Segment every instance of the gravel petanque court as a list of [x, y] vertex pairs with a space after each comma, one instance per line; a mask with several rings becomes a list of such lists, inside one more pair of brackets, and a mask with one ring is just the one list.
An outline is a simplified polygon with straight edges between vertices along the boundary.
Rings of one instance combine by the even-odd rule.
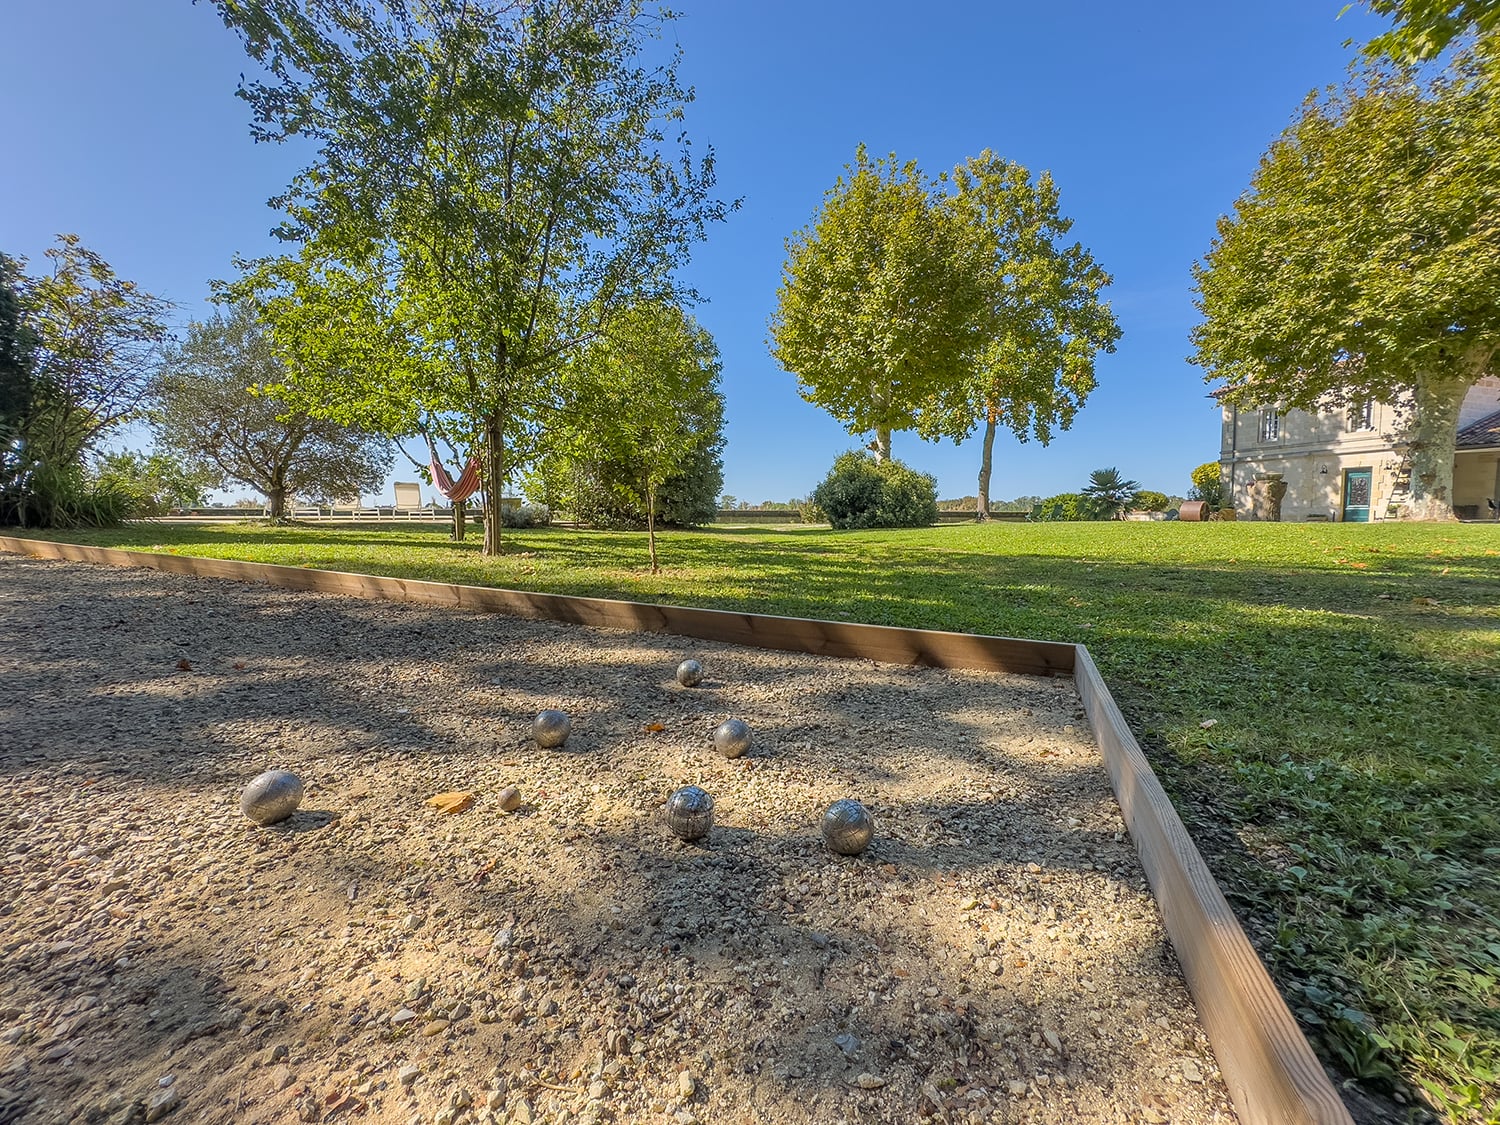
[[[0, 1122], [709, 1122], [1232, 1122], [1234, 1117], [1069, 680], [895, 667], [110, 568], [0, 556]], [[291, 821], [256, 829], [238, 811], [242, 786], [271, 767], [298, 772], [308, 792]], [[875, 843], [857, 858], [832, 855], [817, 834], [822, 810], [840, 797], [859, 797], [876, 817]], [[705, 846], [680, 843], [659, 819], [667, 794], [692, 783], [715, 797], [717, 823]], [[567, 712], [573, 732], [560, 750], [531, 744], [530, 720], [543, 707]], [[712, 730], [734, 715], [752, 725], [753, 749], [737, 761], [714, 753]], [[449, 815], [423, 803], [442, 791], [473, 792], [472, 806]], [[687, 655], [704, 662], [703, 684], [685, 689], [673, 676]], [[523, 797], [516, 813], [501, 812], [497, 794], [513, 784]]]

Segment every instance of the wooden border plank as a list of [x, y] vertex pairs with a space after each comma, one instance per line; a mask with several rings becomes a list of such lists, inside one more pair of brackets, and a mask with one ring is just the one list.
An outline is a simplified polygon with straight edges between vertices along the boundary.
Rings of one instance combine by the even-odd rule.
[[1045, 676], [1072, 674], [1075, 648], [1062, 643], [665, 605], [393, 578], [268, 564], [133, 551], [17, 537], [0, 537], [0, 550], [64, 560], [151, 568], [172, 573], [270, 584], [292, 589], [447, 606], [590, 626], [672, 634], [764, 648], [846, 658], [862, 658], [897, 664], [973, 669]]
[[1085, 646], [1078, 647], [1074, 681], [1106, 764], [1118, 800], [1242, 1125], [1354, 1125], [1348, 1112], [1243, 931], [1130, 730]]
[[667, 633], [757, 647], [896, 663], [1050, 675], [1072, 674], [1124, 816], [1242, 1125], [1354, 1125], [1351, 1118], [1239, 925], [1125, 721], [1085, 646], [1026, 640], [555, 595], [244, 562], [122, 550], [16, 537], [0, 537], [0, 550], [46, 558], [158, 569], [170, 573], [270, 584], [300, 590], [448, 606], [592, 626]]

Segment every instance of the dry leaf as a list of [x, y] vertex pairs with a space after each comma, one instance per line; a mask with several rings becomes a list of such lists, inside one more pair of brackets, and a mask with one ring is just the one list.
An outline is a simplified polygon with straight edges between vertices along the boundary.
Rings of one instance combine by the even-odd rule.
[[189, 661], [185, 658], [180, 658], [176, 665], [177, 670], [184, 671], [189, 671], [193, 670]]
[[472, 792], [464, 791], [452, 791], [437, 794], [427, 799], [424, 803], [443, 812], [451, 814], [463, 811], [473, 804], [474, 796]]
[[232, 666], [236, 670], [244, 670], [247, 664], [243, 661], [235, 661]]
[[653, 722], [644, 725], [644, 730], [648, 732], [662, 732], [666, 729], [664, 725], [658, 722]]
[[1351, 568], [1360, 569], [1367, 569], [1370, 565], [1365, 562], [1353, 562], [1349, 564]]
[[1206, 730], [1211, 728], [1216, 725], [1218, 720], [1210, 718], [1199, 723], [1200, 729]]

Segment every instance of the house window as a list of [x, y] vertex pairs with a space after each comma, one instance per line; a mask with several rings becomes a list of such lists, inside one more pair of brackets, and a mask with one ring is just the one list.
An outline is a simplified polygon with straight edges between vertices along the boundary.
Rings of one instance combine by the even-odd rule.
[[1374, 429], [1373, 422], [1373, 399], [1367, 399], [1361, 403], [1357, 403], [1348, 410], [1346, 432], [1370, 431]]
[[1277, 440], [1279, 435], [1279, 413], [1273, 409], [1266, 409], [1261, 412], [1260, 437], [1260, 442], [1272, 442]]

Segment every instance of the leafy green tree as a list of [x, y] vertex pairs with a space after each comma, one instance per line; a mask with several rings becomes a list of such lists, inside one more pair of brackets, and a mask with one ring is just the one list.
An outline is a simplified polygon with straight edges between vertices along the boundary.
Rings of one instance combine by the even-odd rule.
[[1454, 443], [1460, 405], [1469, 387], [1491, 370], [1500, 342], [1500, 152], [1500, 54], [1493, 40], [1458, 58], [1443, 72], [1425, 81], [1416, 72], [1368, 68], [1345, 86], [1308, 99], [1299, 118], [1267, 152], [1233, 216], [1220, 219], [1215, 244], [1194, 272], [1203, 321], [1193, 332], [1197, 361], [1228, 403], [1314, 409], [1372, 398], [1404, 406], [1411, 466], [1411, 518], [1450, 519]]
[[25, 370], [13, 366], [22, 353], [13, 339], [2, 425], [9, 429], [0, 474], [0, 522], [43, 525], [111, 522], [129, 510], [126, 498], [112, 493], [93, 497], [84, 459], [112, 430], [139, 417], [148, 391], [149, 377], [167, 335], [165, 317], [171, 305], [119, 277], [102, 257], [82, 246], [76, 235], [66, 234], [46, 254], [52, 270], [36, 277], [23, 274], [20, 263], [11, 263], [4, 287], [17, 302], [11, 313], [25, 359]]
[[1007, 427], [1022, 443], [1034, 438], [1046, 446], [1055, 429], [1067, 430], [1095, 384], [1095, 355], [1113, 351], [1121, 333], [1110, 307], [1099, 296], [1112, 280], [1080, 243], [1063, 244], [1073, 222], [1060, 214], [1058, 189], [1048, 172], [1033, 179], [1028, 169], [986, 151], [954, 169], [955, 207], [979, 254], [980, 282], [986, 295], [981, 322], [982, 346], [960, 386], [939, 392], [947, 407], [924, 412], [921, 436], [965, 439], [979, 425], [984, 426], [976, 508], [982, 521], [989, 516], [993, 447], [998, 425]]
[[126, 450], [102, 454], [95, 463], [95, 479], [134, 496], [137, 501], [137, 513], [144, 515], [159, 515], [177, 508], [198, 507], [206, 502], [208, 492], [219, 483], [219, 476], [203, 467], [189, 464], [179, 457], [159, 451], [143, 452]]
[[[576, 463], [630, 466], [628, 474], [613, 480], [596, 473], [595, 480], [614, 484], [624, 500], [645, 510], [652, 573], [659, 571], [655, 532], [663, 487], [707, 454], [714, 463], [722, 446], [723, 399], [718, 389], [721, 366], [713, 337], [677, 306], [661, 303], [635, 305], [616, 316], [584, 354], [570, 375], [564, 432], [553, 431]], [[707, 498], [715, 496], [723, 481], [721, 477], [702, 480]]]
[[1148, 512], [1161, 512], [1167, 510], [1170, 505], [1170, 498], [1164, 493], [1158, 491], [1142, 489], [1136, 492], [1131, 505], [1132, 510]]
[[839, 455], [826, 478], [814, 490], [811, 498], [814, 507], [824, 514], [835, 530], [928, 526], [937, 521], [936, 480], [929, 474], [921, 473], [894, 459], [882, 460], [863, 450], [851, 450]]
[[0, 253], [0, 514], [13, 507], [14, 501], [6, 502], [25, 462], [23, 427], [30, 414], [33, 392], [33, 338], [23, 316], [20, 265], [11, 257]]
[[898, 164], [894, 156], [871, 162], [864, 145], [828, 194], [813, 224], [789, 237], [777, 308], [770, 322], [770, 351], [782, 368], [796, 375], [802, 397], [826, 410], [853, 434], [874, 433], [873, 450], [879, 460], [889, 460], [892, 431], [923, 427], [923, 415], [939, 396], [962, 384], [980, 343], [986, 294], [978, 279], [977, 249], [953, 207], [913, 162]]
[[[543, 496], [548, 504], [568, 510], [578, 521], [597, 528], [638, 530], [647, 528], [648, 514], [641, 493], [638, 469], [631, 461], [585, 456], [573, 457], [561, 446], [557, 452], [544, 452], [527, 478], [527, 493]], [[722, 462], [723, 436], [705, 434], [689, 455], [683, 470], [665, 479], [658, 488], [656, 522], [658, 526], [688, 527], [711, 523], [717, 512], [715, 493], [723, 484]]]
[[1394, 17], [1396, 26], [1368, 43], [1365, 50], [1368, 55], [1385, 54], [1398, 63], [1415, 63], [1435, 57], [1451, 43], [1469, 31], [1487, 34], [1500, 28], [1500, 0], [1366, 0], [1366, 5], [1377, 14]]
[[[691, 94], [677, 80], [677, 60], [643, 62], [644, 47], [670, 16], [632, 0], [519, 0], [511, 5], [435, 0], [418, 5], [374, 0], [217, 0], [220, 14], [271, 77], [242, 87], [264, 139], [306, 136], [319, 154], [279, 201], [288, 215], [283, 234], [302, 245], [297, 257], [254, 263], [237, 291], [261, 294], [290, 368], [287, 395], [298, 407], [393, 434], [408, 431], [418, 413], [451, 420], [454, 439], [474, 443], [492, 502], [549, 422], [559, 374], [616, 312], [642, 300], [670, 300], [680, 293], [673, 274], [705, 227], [731, 208], [711, 198], [713, 154], [695, 160], [677, 121]], [[499, 504], [486, 510], [484, 552], [500, 551]]]
[[294, 408], [262, 389], [282, 385], [286, 374], [253, 307], [243, 302], [202, 322], [189, 324], [185, 341], [169, 350], [153, 382], [152, 426], [161, 451], [180, 459], [219, 488], [232, 481], [255, 489], [266, 495], [271, 519], [284, 519], [287, 501], [295, 495], [330, 502], [381, 487], [394, 457], [389, 441]]
[[1120, 520], [1131, 507], [1139, 488], [1137, 481], [1124, 479], [1115, 467], [1092, 471], [1089, 484], [1083, 487], [1080, 494], [1085, 497], [1087, 514], [1093, 519]]
[[1207, 504], [1210, 511], [1217, 512], [1225, 503], [1221, 474], [1221, 466], [1219, 462], [1208, 462], [1197, 467], [1190, 474], [1191, 487], [1188, 494], [1188, 499], [1201, 501]]

